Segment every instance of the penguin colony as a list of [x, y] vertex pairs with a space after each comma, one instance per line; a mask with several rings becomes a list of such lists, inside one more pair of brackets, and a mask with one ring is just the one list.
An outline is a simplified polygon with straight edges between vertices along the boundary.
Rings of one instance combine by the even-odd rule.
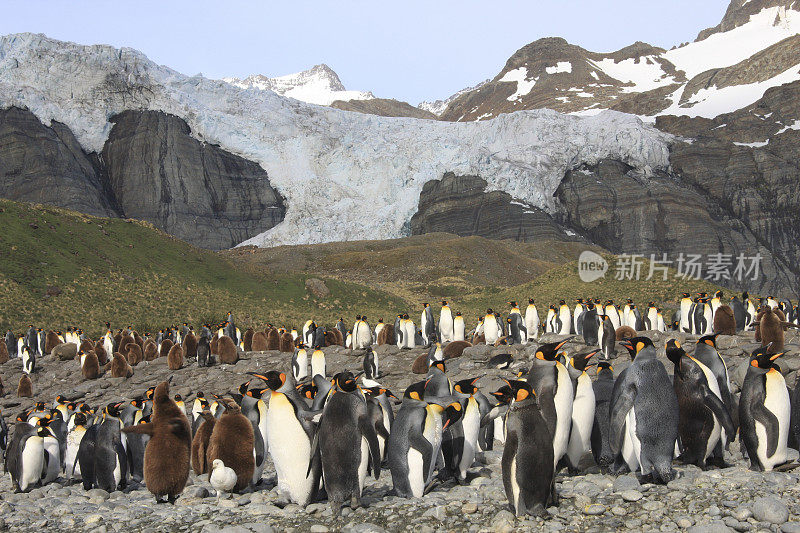
[[[10, 357], [21, 359], [24, 372], [17, 395], [34, 396], [29, 375], [36, 371], [35, 357], [72, 342], [85, 379], [96, 379], [102, 369], [127, 378], [142, 359], [165, 356], [172, 371], [192, 363], [202, 366], [238, 360], [238, 350], [273, 349], [291, 352], [284, 368], [254, 373], [236, 390], [210, 394], [198, 392], [190, 405], [169, 392], [171, 378], [133, 398], [95, 407], [59, 396], [51, 402], [40, 401], [16, 419], [12, 432], [0, 415], [0, 446], [15, 489], [24, 492], [60, 478], [109, 491], [124, 488], [130, 479], [145, 483], [158, 502], [174, 502], [186, 485], [190, 468], [198, 475], [206, 474], [219, 496], [257, 486], [271, 456], [280, 493], [290, 502], [305, 506], [325, 495], [335, 514], [345, 505], [358, 508], [366, 480], [388, 470], [396, 497], [419, 498], [443, 480], [467, 483], [477, 454], [503, 442], [502, 477], [508, 502], [516, 515], [546, 515], [545, 508], [558, 503], [554, 476], [561, 470], [579, 473], [583, 456], [591, 454], [597, 464], [615, 474], [634, 472], [653, 482], [666, 483], [675, 477], [674, 460], [703, 467], [725, 466], [723, 454], [738, 432], [753, 470], [769, 471], [790, 461], [789, 438], [799, 442], [788, 389], [776, 361], [783, 355], [783, 332], [800, 318], [795, 306], [769, 298], [755, 306], [746, 293], [724, 305], [719, 292], [713, 296], [684, 294], [673, 320], [667, 321], [651, 301], [642, 314], [630, 300], [623, 305], [580, 298], [573, 310], [563, 301], [551, 307], [542, 323], [532, 298], [523, 314], [514, 301], [505, 320], [490, 309], [468, 333], [462, 316], [443, 301], [438, 322], [428, 304], [423, 305], [419, 330], [405, 312], [389, 325], [380, 320], [373, 330], [363, 315], [348, 329], [341, 319], [330, 331], [309, 319], [299, 332], [269, 326], [263, 331], [239, 331], [231, 315], [215, 328], [205, 324], [198, 335], [188, 324], [141, 337], [131, 326], [114, 333], [107, 322], [104, 337], [93, 343], [80, 329], [68, 328], [66, 335], [32, 328], [17, 338], [9, 331], [5, 345]], [[512, 375], [510, 354], [495, 355], [486, 366], [509, 370], [502, 387], [493, 391], [481, 391], [480, 377], [453, 382], [447, 375], [446, 359], [474, 343], [534, 345], [532, 365]], [[428, 346], [425, 378], [408, 386], [399, 398], [380, 383], [379, 359], [372, 345], [392, 343], [401, 348]], [[715, 345], [719, 335], [754, 328], [763, 346], [753, 351], [739, 398], [731, 393], [729, 372]], [[335, 343], [364, 350], [363, 370], [330, 372], [322, 348]], [[673, 338], [663, 347], [674, 368], [671, 379], [651, 339], [639, 332], [672, 329], [701, 335], [689, 353]], [[542, 332], [582, 336], [588, 348], [566, 353], [566, 341], [537, 343]], [[619, 339], [633, 363], [615, 377], [611, 362]], [[596, 366], [596, 381], [588, 374]]]

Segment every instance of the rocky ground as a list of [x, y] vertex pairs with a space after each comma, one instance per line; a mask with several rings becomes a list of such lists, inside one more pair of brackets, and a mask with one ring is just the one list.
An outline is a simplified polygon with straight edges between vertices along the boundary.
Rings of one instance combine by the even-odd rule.
[[[500, 467], [502, 444], [481, 455], [472, 470], [474, 477], [469, 485], [442, 484], [418, 501], [386, 496], [392, 485], [390, 473], [384, 469], [379, 480], [368, 480], [360, 509], [343, 508], [341, 516], [334, 517], [325, 501], [303, 508], [283, 502], [275, 489], [275, 471], [268, 465], [261, 485], [255, 490], [218, 501], [205, 477], [194, 477], [174, 506], [156, 503], [145, 487], [132, 482], [126, 490], [110, 494], [98, 489], [86, 492], [78, 485], [68, 485], [64, 479], [22, 495], [13, 492], [9, 475], [0, 476], [0, 526], [8, 530], [133, 531], [225, 531], [230, 532], [303, 531], [418, 531], [613, 531], [617, 530], [764, 531], [800, 532], [800, 475], [794, 471], [766, 473], [750, 472], [735, 442], [726, 458], [731, 468], [702, 471], [695, 467], [675, 466], [680, 476], [665, 486], [643, 484], [632, 475], [615, 478], [592, 466], [581, 476], [558, 475], [557, 484], [561, 499], [559, 506], [548, 509], [549, 518], [515, 518], [507, 507]], [[46, 356], [34, 378], [34, 398], [50, 402], [59, 393], [98, 405], [134, 397], [171, 374], [164, 359], [138, 365], [131, 379], [103, 377], [94, 381], [83, 381], [77, 363], [57, 361]], [[239, 363], [200, 369], [190, 364], [174, 373], [172, 390], [191, 400], [196, 391], [223, 393], [232, 390], [248, 378], [245, 372], [288, 367], [289, 354], [269, 352], [244, 354]], [[468, 349], [463, 357], [448, 362], [448, 372], [453, 379], [481, 376], [480, 387], [489, 392], [500, 386], [499, 376], [509, 376], [515, 367], [527, 367], [531, 348], [478, 346]], [[419, 377], [410, 373], [411, 362], [422, 350], [398, 351], [392, 347], [380, 347], [381, 381], [398, 393]], [[746, 368], [745, 353], [754, 347], [752, 333], [734, 337], [720, 337], [719, 344], [729, 366], [736, 391]], [[15, 398], [14, 389], [20, 374], [20, 360], [12, 360], [0, 366], [6, 392], [0, 404], [9, 424], [22, 409], [32, 406], [33, 399]], [[357, 371], [361, 365], [360, 354], [337, 347], [326, 348], [329, 374], [345, 368]], [[487, 370], [482, 364], [492, 353], [513, 352], [516, 359], [511, 371]], [[800, 360], [790, 354], [781, 361], [789, 385], [793, 387]], [[617, 373], [630, 363], [622, 347], [614, 364]], [[655, 344], [662, 346], [669, 335], [652, 333]], [[689, 352], [695, 337], [678, 335]], [[585, 348], [580, 341], [567, 344], [569, 353]], [[790, 332], [790, 347], [796, 354], [799, 349]]]

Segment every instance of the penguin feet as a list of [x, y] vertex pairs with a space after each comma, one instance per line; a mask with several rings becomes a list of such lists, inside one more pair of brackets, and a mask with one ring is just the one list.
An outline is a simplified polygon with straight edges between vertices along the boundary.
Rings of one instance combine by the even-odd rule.
[[351, 497], [351, 501], [350, 504], [351, 510], [355, 510], [360, 507], [360, 499], [358, 496], [354, 495]]

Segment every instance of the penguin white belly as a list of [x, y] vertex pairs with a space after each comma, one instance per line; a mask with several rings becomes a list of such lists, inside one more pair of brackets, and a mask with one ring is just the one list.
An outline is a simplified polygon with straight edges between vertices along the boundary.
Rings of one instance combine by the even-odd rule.
[[787, 462], [787, 448], [788, 430], [790, 418], [790, 401], [784, 378], [774, 369], [766, 373], [766, 394], [764, 404], [765, 408], [775, 415], [778, 421], [778, 440], [775, 452], [771, 457], [767, 457], [767, 437], [766, 428], [759, 422], [755, 421], [756, 433], [758, 440], [757, 455], [765, 471], [771, 471], [775, 466]]
[[76, 461], [78, 450], [85, 431], [71, 431], [67, 437], [67, 445], [65, 453], [65, 467], [67, 478], [67, 480], [80, 475], [80, 465]]
[[620, 320], [619, 315], [616, 310], [617, 309], [608, 309], [607, 313], [615, 329], [619, 329], [620, 325]]
[[499, 336], [496, 320], [493, 318], [489, 320], [484, 320], [484, 331], [485, 341], [487, 345], [493, 344], [498, 340]]
[[326, 377], [326, 363], [324, 355], [322, 356], [315, 354], [311, 357], [311, 371], [312, 377], [317, 375], [321, 375], [322, 377]]
[[357, 349], [363, 349], [370, 345], [371, 341], [371, 336], [368, 324], [363, 321], [359, 323], [357, 339]]
[[704, 316], [706, 323], [703, 334], [706, 335], [711, 334], [713, 326], [713, 317], [712, 312], [710, 306], [706, 305], [704, 311]]
[[370, 455], [368, 441], [363, 437], [361, 438], [360, 453], [360, 461], [358, 470], [359, 490], [359, 496], [360, 496], [365, 484]]
[[498, 417], [494, 419], [494, 439], [502, 443], [505, 443], [505, 421], [503, 417]]
[[527, 339], [532, 340], [538, 338], [539, 319], [537, 310], [529, 308], [526, 312], [525, 319], [525, 323], [527, 331]]
[[440, 334], [441, 336], [440, 342], [451, 342], [453, 340], [453, 335], [454, 325], [451, 311], [447, 308], [442, 307], [439, 323]]
[[679, 328], [682, 333], [689, 329], [689, 313], [691, 306], [691, 301], [681, 302], [680, 319]]
[[626, 416], [625, 423], [625, 427], [622, 450], [622, 455], [624, 460], [632, 473], [640, 469], [640, 462], [641, 444], [636, 433], [636, 417], [634, 408], [631, 409]]
[[[720, 422], [715, 415], [712, 414], [713, 423], [713, 427], [707, 441], [706, 449], [704, 455], [704, 460], [710, 456], [723, 434], [724, 433]], [[714, 394], [722, 401], [719, 385], [716, 378], [708, 367], [700, 362], [695, 360], [698, 365], [702, 370], [708, 383], [709, 390]], [[724, 439], [722, 444], [725, 444]]]
[[52, 437], [45, 437], [43, 445], [44, 449], [49, 455], [46, 472], [42, 480], [42, 484], [46, 484], [55, 480], [58, 476], [60, 472], [60, 450], [58, 441]]
[[254, 485], [258, 484], [262, 477], [265, 464], [265, 460], [264, 462], [263, 458], [261, 464], [258, 463], [255, 446], [253, 450], [254, 462], [255, 465], [253, 475], [250, 482]]
[[453, 341], [465, 341], [465, 325], [463, 319], [454, 321]]
[[403, 333], [403, 343], [404, 347], [409, 348], [415, 348], [415, 333], [416, 335], [415, 325], [412, 320], [408, 320], [405, 325]]
[[464, 436], [463, 452], [459, 466], [460, 473], [463, 479], [466, 477], [467, 470], [471, 467], [474, 461], [477, 448], [480, 429], [480, 422], [481, 418], [478, 405], [474, 397], [470, 397], [468, 401], [462, 421]]
[[411, 489], [412, 495], [416, 498], [420, 498], [423, 496], [425, 483], [423, 470], [424, 466], [423, 458], [421, 453], [410, 447], [407, 456], [409, 485]]
[[308, 355], [305, 349], [300, 349], [298, 352], [296, 357], [298, 369], [296, 371], [296, 375], [295, 377], [296, 381], [300, 381], [304, 379], [308, 376]]
[[21, 470], [19, 478], [19, 485], [21, 490], [24, 491], [30, 487], [40, 482], [44, 459], [43, 438], [36, 436], [32, 436], [27, 439], [22, 452]]
[[591, 434], [594, 422], [595, 402], [595, 396], [590, 377], [584, 372], [579, 376], [572, 408], [572, 424], [567, 452], [569, 458], [572, 465], [577, 467], [582, 456], [590, 450]]
[[294, 504], [305, 504], [313, 489], [313, 476], [306, 477], [311, 453], [311, 444], [305, 431], [296, 417], [294, 408], [285, 395], [278, 393], [273, 393], [270, 402], [267, 418], [267, 429], [269, 441], [269, 451], [276, 469], [279, 489], [288, 495]]
[[108, 336], [105, 336], [103, 342], [103, 346], [105, 351], [110, 359], [114, 352], [113, 347], [113, 343], [112, 339]]
[[602, 322], [601, 322], [598, 328], [598, 347], [602, 349], [603, 347], [603, 343], [605, 331], [605, 329], [603, 326]]
[[430, 405], [426, 407], [426, 418], [423, 433], [424, 438], [430, 442], [432, 447], [432, 457], [430, 463], [430, 468], [424, 477], [424, 483], [427, 484], [433, 476], [433, 474], [440, 452], [442, 441], [442, 436], [443, 430], [441, 416]]
[[115, 453], [115, 466], [113, 472], [114, 483], [115, 488], [119, 487], [120, 482], [122, 479], [122, 472], [121, 465], [119, 460], [119, 456]]
[[561, 310], [559, 317], [561, 321], [561, 328], [559, 332], [562, 335], [571, 333], [570, 332], [571, 318], [571, 314], [568, 308], [564, 308], [566, 309]]
[[517, 476], [517, 472], [516, 455], [514, 455], [511, 461], [510, 468], [510, 480], [512, 492], [512, 497], [514, 508], [515, 514], [519, 515], [519, 502], [520, 490], [518, 481]]
[[571, 421], [573, 398], [574, 394], [571, 380], [566, 369], [561, 363], [556, 363], [558, 386], [554, 400], [557, 419], [555, 434], [553, 439], [554, 455], [554, 466], [557, 465], [562, 456], [566, 453], [569, 437]]

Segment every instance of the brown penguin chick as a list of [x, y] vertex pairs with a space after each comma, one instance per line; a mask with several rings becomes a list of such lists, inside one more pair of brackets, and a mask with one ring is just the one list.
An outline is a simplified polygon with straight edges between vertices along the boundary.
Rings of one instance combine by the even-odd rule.
[[[280, 343], [279, 348], [281, 352], [294, 353], [294, 340], [292, 337], [291, 333], [285, 332], [280, 336]], [[326, 332], [326, 341], [328, 336], [328, 332]]]
[[162, 357], [167, 357], [171, 349], [174, 344], [171, 339], [165, 339], [161, 342], [159, 356]]
[[[324, 333], [324, 338], [325, 346], [331, 346], [338, 345], [336, 333], [332, 330], [326, 330]], [[290, 337], [291, 339], [291, 335], [289, 333]], [[283, 343], [283, 338], [282, 341]]]
[[342, 334], [338, 329], [335, 328], [332, 330], [336, 338], [336, 340], [335, 345], [344, 346], [345, 342], [345, 340]]
[[463, 341], [452, 341], [445, 346], [443, 350], [443, 356], [445, 360], [446, 360], [463, 356], [463, 351], [467, 348], [472, 346], [471, 342]]
[[153, 392], [152, 398], [153, 402], [153, 411], [151, 418], [153, 422], [158, 422], [160, 419], [183, 418], [190, 435], [191, 433], [189, 423], [185, 413], [170, 396], [170, 383], [171, 377], [157, 385]]
[[56, 346], [62, 343], [57, 333], [51, 330], [46, 333], [45, 341], [44, 354], [49, 355]]
[[474, 334], [472, 340], [472, 344], [474, 345], [481, 344], [485, 344], [485, 335], [483, 334]]
[[143, 352], [143, 347], [144, 341], [142, 337], [136, 332], [134, 330], [133, 335], [134, 341], [142, 350]]
[[168, 368], [171, 370], [177, 370], [183, 367], [184, 358], [183, 355], [183, 349], [181, 346], [176, 344], [177, 345], [173, 345], [168, 354], [167, 360]]
[[2, 364], [8, 361], [9, 361], [9, 354], [6, 346], [4, 342], [0, 342], [0, 364]]
[[734, 313], [731, 307], [727, 305], [720, 305], [714, 315], [713, 322], [713, 332], [724, 335], [736, 335], [736, 322]]
[[81, 351], [78, 355], [79, 361], [81, 361], [81, 372], [84, 379], [97, 379], [100, 374], [100, 365], [97, 356], [93, 350], [86, 352]]
[[195, 358], [197, 355], [197, 349], [198, 341], [196, 336], [190, 331], [186, 335], [183, 340], [182, 344], [184, 357], [189, 358]]
[[427, 374], [429, 369], [428, 360], [428, 354], [424, 353], [419, 356], [413, 361], [412, 366], [412, 373], [417, 374]]
[[215, 333], [210, 342], [209, 345], [211, 355], [218, 355], [218, 349], [219, 337], [217, 333]]
[[633, 338], [637, 336], [636, 332], [631, 326], [624, 325], [616, 329], [615, 334], [615, 339], [618, 341], [625, 339]]
[[770, 345], [767, 352], [772, 353], [780, 353], [784, 351], [785, 336], [784, 332], [787, 327], [799, 327], [782, 319], [783, 313], [779, 310], [770, 308], [768, 305], [758, 313], [756, 325], [760, 332], [760, 341], [763, 347]]
[[86, 339], [82, 341], [81, 342], [78, 351], [82, 351], [86, 352], [93, 351], [95, 346], [92, 340], [90, 339]]
[[192, 468], [197, 476], [210, 472], [209, 464], [206, 460], [208, 447], [211, 435], [215, 426], [216, 420], [210, 411], [204, 411], [199, 414], [204, 420], [198, 428], [192, 441], [191, 448], [191, 460]]
[[219, 459], [227, 466], [233, 469], [237, 476], [237, 481], [233, 491], [241, 491], [249, 485], [252, 479], [255, 467], [253, 426], [249, 419], [241, 413], [240, 407], [230, 400], [225, 400], [226, 410], [215, 424], [209, 441], [207, 459], [207, 465], [212, 464], [214, 460]]
[[253, 337], [255, 333], [254, 329], [251, 327], [246, 330], [243, 335], [243, 341], [244, 351], [252, 351], [252, 343]]
[[128, 378], [133, 376], [133, 370], [124, 356], [118, 352], [114, 352], [110, 366], [111, 377], [117, 378], [122, 377]]
[[267, 351], [267, 335], [263, 332], [259, 331], [259, 332], [254, 333], [251, 343], [251, 351]]
[[93, 349], [97, 357], [99, 363], [102, 367], [108, 363], [108, 354], [107, 354], [102, 341], [97, 341], [94, 346]]
[[4, 385], [1, 378], [0, 379], [0, 396], [3, 396], [5, 391], [4, 390]]
[[389, 344], [393, 344], [395, 339], [394, 324], [386, 324], [381, 330], [377, 337], [377, 344], [380, 345]]
[[117, 348], [117, 351], [122, 354], [127, 354], [127, 344], [135, 343], [134, 338], [130, 335], [126, 334], [122, 335]]
[[266, 331], [267, 341], [267, 350], [272, 351], [279, 350], [280, 346], [280, 336], [276, 328], [272, 327]]
[[138, 344], [134, 342], [127, 345], [127, 352], [126, 356], [128, 361], [131, 366], [135, 366], [142, 362], [143, 358], [142, 348]]
[[18, 386], [17, 391], [17, 397], [33, 397], [32, 383], [28, 375], [25, 374], [20, 377]]
[[184, 489], [189, 475], [191, 435], [184, 416], [156, 420], [152, 422], [127, 427], [122, 430], [127, 433], [135, 433], [148, 434], [150, 438], [145, 449], [144, 460], [144, 481], [147, 488], [155, 497], [157, 502], [165, 495], [171, 504]]
[[218, 342], [218, 353], [220, 362], [226, 364], [235, 364], [238, 360], [238, 353], [237, 348], [233, 341], [230, 337], [223, 335]]
[[158, 358], [159, 354], [157, 344], [152, 339], [148, 339], [144, 344], [143, 355], [143, 361], [152, 361]]

